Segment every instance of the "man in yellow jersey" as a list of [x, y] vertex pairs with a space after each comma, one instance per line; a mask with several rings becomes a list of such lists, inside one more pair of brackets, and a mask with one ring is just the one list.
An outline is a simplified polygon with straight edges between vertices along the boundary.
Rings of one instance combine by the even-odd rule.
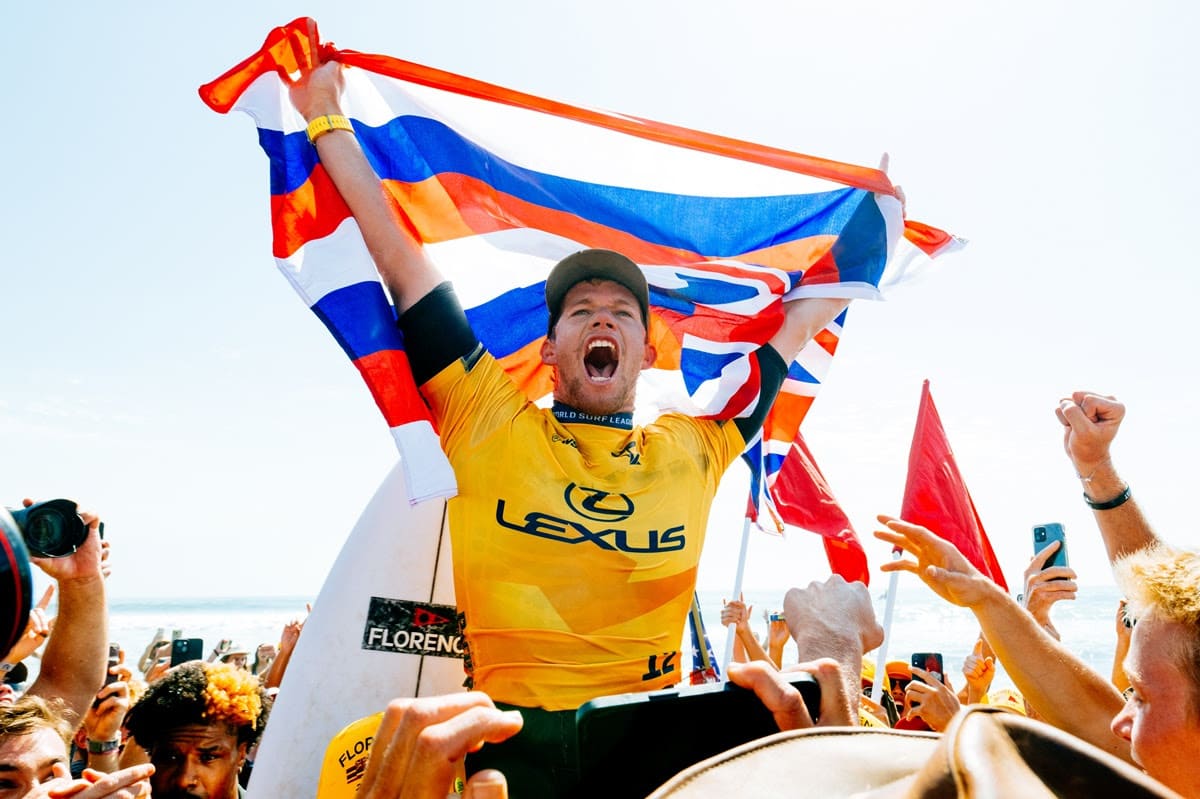
[[[545, 286], [550, 328], [540, 356], [554, 371], [554, 408], [544, 410], [530, 404], [474, 335], [451, 287], [434, 268], [390, 202], [340, 111], [341, 66], [330, 62], [294, 86], [291, 99], [305, 118], [322, 164], [350, 208], [396, 306], [414, 376], [438, 424], [442, 444], [455, 470], [460, 494], [448, 503], [457, 602], [464, 619], [474, 687], [489, 694], [502, 707], [520, 707], [526, 720], [522, 733], [500, 747], [486, 747], [467, 766], [500, 765], [518, 797], [568, 792], [574, 777], [574, 709], [598, 695], [663, 688], [678, 683], [682, 670], [677, 651], [694, 586], [710, 505], [722, 474], [761, 425], [791, 361], [805, 343], [846, 307], [846, 299], [806, 299], [789, 303], [781, 331], [758, 352], [763, 397], [754, 416], [725, 423], [669, 413], [644, 428], [631, 424], [638, 373], [654, 363], [656, 354], [648, 336], [649, 292], [642, 271], [629, 258], [608, 250], [583, 250], [564, 259], [551, 271]], [[555, 788], [538, 783], [550, 772]]]

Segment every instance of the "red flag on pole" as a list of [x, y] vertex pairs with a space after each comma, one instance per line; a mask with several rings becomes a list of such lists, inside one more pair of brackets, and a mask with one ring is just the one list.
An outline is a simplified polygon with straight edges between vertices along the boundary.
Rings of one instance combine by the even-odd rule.
[[921, 400], [909, 458], [908, 473], [900, 516], [906, 521], [924, 526], [942, 538], [953, 543], [970, 562], [996, 583], [1007, 590], [1007, 584], [953, 455], [926, 380], [923, 385]]
[[865, 552], [848, 518], [838, 504], [801, 435], [798, 433], [770, 489], [777, 510], [784, 522], [821, 535], [832, 572], [840, 575], [848, 581], [858, 581], [869, 585], [869, 571]]

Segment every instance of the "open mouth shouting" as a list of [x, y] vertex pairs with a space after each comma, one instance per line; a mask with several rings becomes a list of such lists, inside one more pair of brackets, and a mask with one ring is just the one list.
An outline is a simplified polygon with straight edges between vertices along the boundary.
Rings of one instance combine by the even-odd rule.
[[606, 383], [612, 380], [619, 364], [619, 355], [617, 343], [613, 339], [600, 337], [593, 339], [588, 343], [584, 361], [585, 370], [589, 380], [594, 383]]

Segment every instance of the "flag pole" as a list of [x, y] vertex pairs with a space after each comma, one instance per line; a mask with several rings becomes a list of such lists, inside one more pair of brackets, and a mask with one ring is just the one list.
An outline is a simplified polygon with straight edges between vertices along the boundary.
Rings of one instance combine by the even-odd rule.
[[[732, 596], [740, 599], [742, 592], [742, 586], [747, 552], [751, 521], [748, 514], [744, 520], [742, 535], [733, 591]], [[736, 623], [731, 623], [727, 628], [727, 634], [722, 661], [721, 676], [722, 683], [728, 679], [728, 670], [732, 657], [736, 632]]]
[[[899, 572], [893, 571], [890, 576], [883, 623], [884, 637], [878, 652], [874, 680], [871, 691], [871, 699], [878, 703], [881, 699], [883, 680], [880, 676], [886, 674], [887, 659], [891, 636], [891, 629], [898, 585]], [[901, 555], [900, 548], [894, 548], [892, 552], [892, 561], [900, 560]]]

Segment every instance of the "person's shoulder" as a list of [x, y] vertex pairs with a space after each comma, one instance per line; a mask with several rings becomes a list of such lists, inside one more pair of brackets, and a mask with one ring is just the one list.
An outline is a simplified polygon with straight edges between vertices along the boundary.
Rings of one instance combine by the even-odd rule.
[[697, 417], [676, 411], [670, 411], [662, 414], [655, 419], [637, 428], [645, 439], [650, 440], [657, 438], [689, 438], [697, 441], [724, 442], [731, 434], [735, 437], [737, 446], [742, 447], [744, 443], [734, 424], [728, 421]]
[[726, 421], [708, 418], [696, 417], [680, 411], [667, 411], [655, 418], [644, 423], [640, 428], [649, 430], [655, 427], [682, 426], [696, 428], [709, 428], [718, 429], [724, 425]]

